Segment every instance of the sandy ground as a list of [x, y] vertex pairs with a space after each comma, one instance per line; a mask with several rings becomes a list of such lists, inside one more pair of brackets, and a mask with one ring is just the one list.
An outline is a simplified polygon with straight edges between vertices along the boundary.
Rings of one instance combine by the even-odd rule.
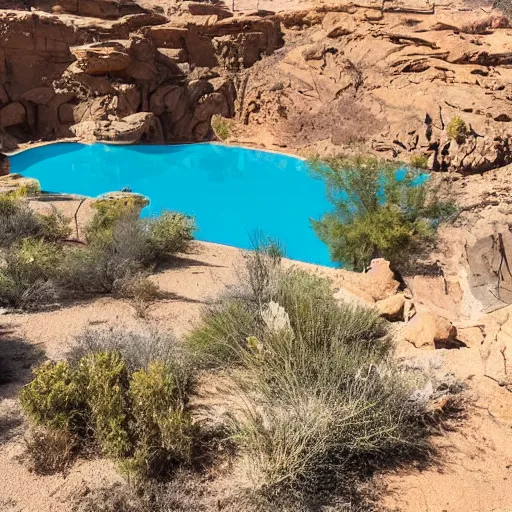
[[[49, 358], [62, 358], [76, 333], [91, 325], [113, 325], [146, 329], [153, 325], [173, 332], [178, 336], [188, 331], [197, 320], [203, 306], [227, 287], [236, 283], [238, 276], [236, 269], [243, 260], [242, 252], [233, 248], [213, 244], [195, 243], [192, 253], [181, 258], [172, 266], [153, 277], [167, 297], [151, 306], [148, 319], [137, 318], [133, 307], [126, 301], [104, 298], [63, 307], [57, 311], [27, 314], [14, 314], [1, 317], [2, 343], [9, 344], [20, 367], [16, 382], [0, 387], [0, 512], [68, 512], [74, 498], [97, 487], [121, 480], [113, 463], [103, 460], [80, 460], [64, 475], [38, 476], [30, 472], [23, 459], [25, 427], [21, 417], [16, 396], [20, 387], [30, 376], [30, 357], [24, 362], [30, 347], [43, 348]], [[484, 377], [478, 347], [455, 350], [420, 351], [410, 346], [400, 346], [399, 354], [440, 365], [468, 383], [471, 402], [466, 419], [436, 439], [441, 454], [439, 462], [426, 470], [406, 469], [379, 478], [388, 486], [384, 504], [408, 512], [503, 512], [512, 510], [512, 394]]]

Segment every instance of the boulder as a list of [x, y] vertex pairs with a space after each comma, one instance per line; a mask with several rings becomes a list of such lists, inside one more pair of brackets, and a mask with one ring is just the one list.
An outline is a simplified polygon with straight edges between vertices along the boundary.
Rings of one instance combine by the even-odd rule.
[[412, 344], [417, 348], [436, 348], [436, 346], [448, 346], [454, 343], [457, 338], [457, 329], [451, 322], [427, 310], [421, 309], [405, 326], [401, 332], [402, 338]]
[[262, 319], [269, 330], [276, 332], [287, 331], [293, 333], [291, 328], [289, 316], [283, 307], [274, 301], [270, 301], [262, 310]]
[[14, 102], [7, 105], [0, 109], [0, 126], [8, 127], [24, 123], [27, 119], [27, 113], [25, 107], [19, 102]]
[[147, 112], [140, 112], [117, 120], [99, 121], [85, 121], [71, 126], [72, 132], [81, 140], [91, 142], [97, 141], [112, 142], [121, 142], [127, 144], [131, 144], [141, 141], [157, 143], [163, 143], [163, 137], [162, 128], [159, 120], [154, 114]]
[[370, 267], [368, 271], [365, 275], [365, 280], [367, 284], [367, 290], [376, 302], [385, 299], [397, 293], [399, 286], [399, 282], [395, 280], [393, 271], [391, 270], [389, 261], [382, 258], [378, 258], [371, 261]]
[[404, 308], [406, 300], [405, 296], [402, 294], [397, 294], [389, 297], [385, 299], [377, 301], [375, 305], [380, 315], [386, 319], [391, 321], [402, 320], [404, 319]]
[[125, 46], [117, 42], [110, 42], [108, 43], [95, 43], [71, 48], [71, 53], [75, 56], [76, 61], [72, 66], [90, 75], [103, 75], [109, 73], [123, 71], [128, 67], [132, 60]]

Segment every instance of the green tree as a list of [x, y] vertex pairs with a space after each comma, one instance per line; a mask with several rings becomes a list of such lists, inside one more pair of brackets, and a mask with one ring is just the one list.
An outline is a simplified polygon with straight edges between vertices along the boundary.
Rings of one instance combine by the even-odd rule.
[[319, 220], [311, 220], [318, 237], [328, 245], [332, 260], [359, 271], [364, 270], [373, 258], [383, 257], [389, 260], [395, 269], [407, 263], [411, 256], [418, 253], [434, 240], [438, 223], [454, 211], [454, 205], [440, 202], [427, 191], [428, 178], [425, 174], [399, 163], [385, 161], [372, 157], [359, 156], [352, 158], [339, 157], [327, 160], [317, 160], [310, 163], [311, 169], [316, 175], [325, 180], [327, 196], [334, 209]]

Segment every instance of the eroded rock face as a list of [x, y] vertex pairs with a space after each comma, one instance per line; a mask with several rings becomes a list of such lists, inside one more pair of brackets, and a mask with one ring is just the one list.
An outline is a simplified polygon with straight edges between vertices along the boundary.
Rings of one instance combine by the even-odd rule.
[[[354, 143], [382, 156], [406, 160], [420, 155], [432, 170], [454, 170], [466, 173], [481, 172], [511, 163], [512, 109], [509, 98], [512, 92], [512, 35], [508, 19], [496, 12], [486, 13], [479, 10], [459, 9], [457, 5], [432, 7], [419, 1], [412, 8], [398, 2], [388, 1], [371, 8], [342, 3], [294, 13], [279, 13], [283, 24], [292, 30], [286, 37], [293, 42], [276, 56], [258, 63], [251, 72], [243, 115], [247, 131], [272, 144], [325, 154], [349, 150]], [[459, 117], [466, 125], [464, 136], [456, 137], [450, 130], [450, 122]]]
[[56, 2], [41, 0], [33, 3], [33, 7], [59, 13], [55, 16], [44, 12], [0, 11], [0, 128], [5, 134], [3, 141], [45, 139], [75, 136], [88, 140], [100, 140], [132, 143], [141, 140], [148, 142], [199, 141], [212, 138], [211, 117], [216, 113], [230, 118], [235, 112], [236, 91], [232, 80], [232, 72], [243, 66], [248, 67], [265, 54], [271, 54], [281, 43], [279, 22], [271, 15], [235, 16], [225, 7], [185, 2], [175, 9], [170, 18], [128, 0], [76, 1], [68, 0]]

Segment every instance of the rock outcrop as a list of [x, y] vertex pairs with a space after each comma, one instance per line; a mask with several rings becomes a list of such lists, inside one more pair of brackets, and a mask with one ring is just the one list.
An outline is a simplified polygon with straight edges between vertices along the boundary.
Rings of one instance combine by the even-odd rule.
[[[481, 172], [511, 163], [512, 109], [510, 102], [512, 90], [512, 35], [508, 19], [496, 11], [460, 9], [456, 4], [433, 6], [420, 0], [410, 5], [387, 0], [381, 3], [363, 1], [358, 6], [347, 3], [323, 6], [309, 10], [278, 14], [287, 29], [287, 40], [293, 42], [277, 55], [258, 63], [250, 72], [241, 117], [245, 127], [243, 139], [260, 136], [270, 145], [284, 146], [321, 154], [347, 151], [355, 144], [381, 156], [416, 161], [434, 170], [454, 170], [466, 173]], [[460, 134], [452, 128], [463, 126]]]
[[198, 141], [212, 138], [211, 117], [215, 114], [233, 117], [237, 93], [232, 78], [238, 67], [250, 67], [264, 54], [270, 54], [282, 44], [279, 21], [273, 15], [261, 14], [235, 16], [227, 9], [218, 5], [183, 2], [168, 16], [126, 0], [76, 1], [60, 1], [58, 10], [52, 1], [33, 2], [34, 7], [59, 12], [55, 15], [40, 11], [0, 11], [0, 128], [6, 135], [0, 139], [8, 142], [58, 138], [76, 136], [80, 138], [131, 143], [141, 140], [149, 142]]

